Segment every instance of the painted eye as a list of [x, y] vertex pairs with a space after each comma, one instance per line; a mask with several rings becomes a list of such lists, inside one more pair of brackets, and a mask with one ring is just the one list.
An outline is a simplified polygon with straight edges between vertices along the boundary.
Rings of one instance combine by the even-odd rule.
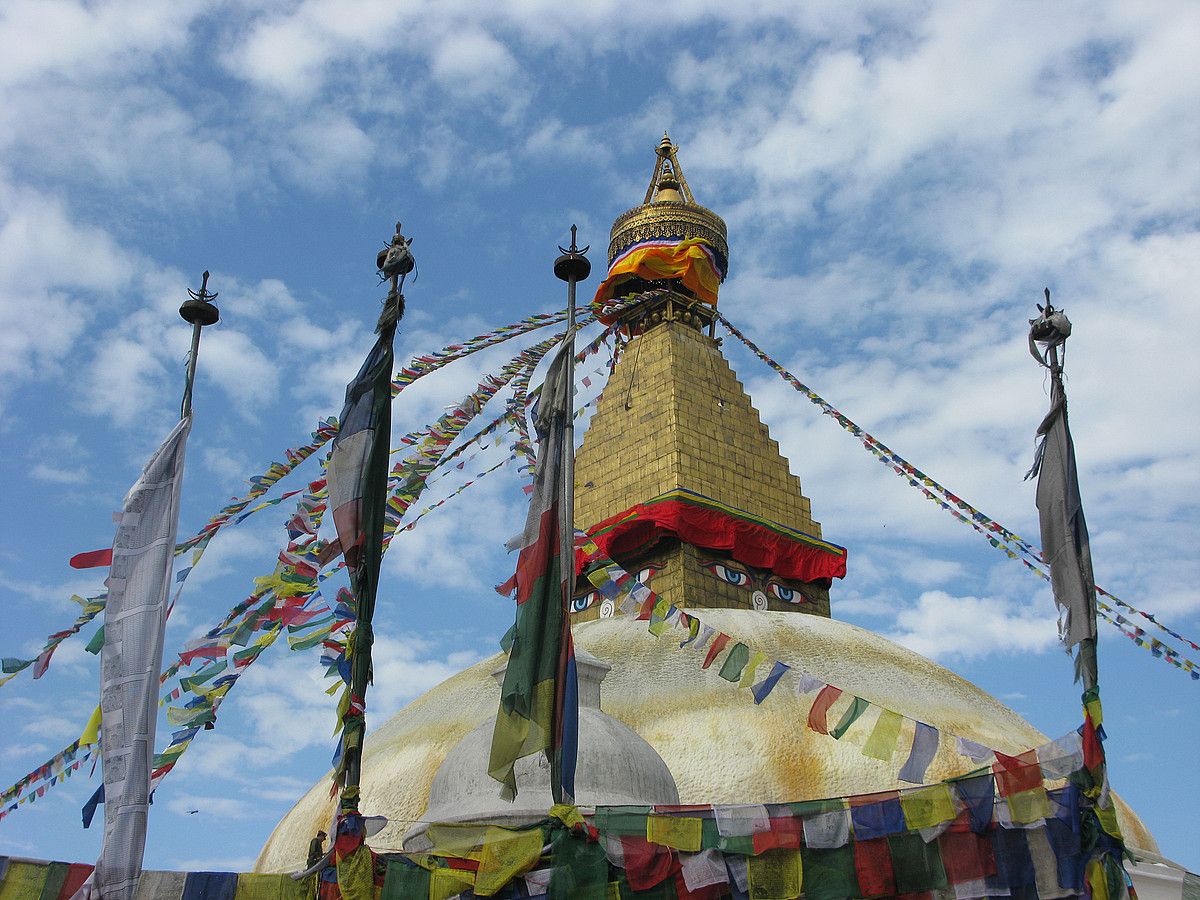
[[651, 565], [642, 569], [635, 575], [635, 579], [640, 583], [645, 585], [650, 583], [654, 576], [661, 570], [662, 566], [656, 565]]
[[744, 586], [748, 584], [749, 579], [746, 573], [730, 568], [719, 563], [714, 563], [711, 568], [715, 575], [728, 583], [737, 586]]
[[592, 591], [571, 600], [571, 612], [581, 612], [587, 609], [595, 602], [598, 597], [598, 591]]
[[767, 586], [772, 595], [785, 602], [792, 603], [800, 603], [804, 602], [803, 595], [794, 589], [775, 582], [770, 582]]

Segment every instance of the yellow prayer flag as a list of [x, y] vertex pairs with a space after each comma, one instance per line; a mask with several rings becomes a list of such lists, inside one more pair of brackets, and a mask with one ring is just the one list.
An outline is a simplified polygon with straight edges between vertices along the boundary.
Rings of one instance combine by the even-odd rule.
[[1106, 873], [1101, 859], [1090, 860], [1086, 868], [1086, 876], [1092, 892], [1092, 900], [1109, 900]]
[[910, 831], [934, 826], [955, 818], [956, 812], [953, 793], [949, 785], [940, 783], [901, 793], [900, 801], [906, 824]]
[[1123, 836], [1117, 819], [1115, 806], [1112, 802], [1110, 797], [1108, 806], [1103, 807], [1098, 803], [1093, 807], [1101, 826], [1105, 832], [1123, 842]]
[[431, 870], [430, 875], [429, 900], [446, 900], [459, 894], [465, 889], [473, 885], [473, 874], [469, 871], [439, 867]]
[[1089, 700], [1084, 704], [1086, 712], [1090, 715], [1093, 725], [1098, 728], [1103, 722], [1103, 714], [1101, 702], [1098, 697]]
[[1012, 820], [1015, 824], [1031, 824], [1043, 819], [1051, 814], [1050, 803], [1044, 787], [1039, 786], [1028, 790], [1010, 794], [1007, 798], [1009, 813]]
[[99, 730], [101, 726], [101, 720], [102, 714], [100, 705], [97, 705], [91, 715], [79, 739], [80, 746], [97, 743], [99, 739]]
[[701, 848], [702, 820], [697, 818], [652, 815], [647, 816], [646, 835], [647, 841], [687, 852], [698, 852]]
[[471, 824], [430, 824], [425, 835], [432, 845], [430, 853], [436, 855], [479, 860], [481, 853], [479, 849], [487, 838], [489, 832], [494, 826]]
[[869, 757], [885, 761], [890, 761], [894, 753], [900, 730], [903, 723], [903, 717], [893, 711], [886, 709], [880, 709], [879, 716], [873, 729], [862, 749], [862, 754]]
[[480, 896], [490, 896], [501, 890], [515, 877], [533, 868], [540, 858], [543, 844], [542, 830], [538, 828], [521, 831], [515, 831], [494, 826], [487, 829], [479, 859], [479, 866], [473, 891]]
[[580, 827], [586, 827], [586, 822], [576, 806], [569, 804], [555, 804], [550, 809], [548, 815], [553, 818], [557, 819], [569, 828]]
[[753, 685], [753, 679], [756, 669], [768, 658], [766, 653], [759, 651], [754, 651], [751, 656], [746, 666], [738, 683], [738, 688], [745, 688]]
[[801, 855], [798, 849], [781, 848], [769, 850], [757, 856], [747, 857], [749, 897], [753, 900], [791, 900], [800, 896], [803, 884]]
[[374, 856], [369, 847], [363, 844], [336, 864], [336, 870], [339, 891], [343, 900], [375, 900], [374, 878]]
[[291, 876], [266, 874], [238, 873], [234, 900], [279, 900], [281, 894], [282, 880], [292, 881]]
[[10, 862], [4, 878], [0, 883], [0, 900], [29, 900], [40, 897], [48, 874], [47, 865], [14, 861]]

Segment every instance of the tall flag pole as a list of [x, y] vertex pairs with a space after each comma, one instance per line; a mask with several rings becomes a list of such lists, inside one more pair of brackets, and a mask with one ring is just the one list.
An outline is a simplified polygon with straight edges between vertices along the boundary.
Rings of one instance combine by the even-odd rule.
[[1120, 864], [1124, 843], [1110, 792], [1103, 741], [1105, 736], [1098, 682], [1097, 651], [1097, 600], [1088, 535], [1080, 495], [1074, 446], [1069, 427], [1063, 376], [1066, 342], [1072, 327], [1064, 312], [1051, 306], [1049, 288], [1045, 289], [1045, 306], [1038, 305], [1040, 316], [1030, 320], [1029, 345], [1031, 354], [1051, 375], [1050, 409], [1038, 428], [1039, 441], [1034, 462], [1026, 478], [1038, 477], [1036, 499], [1039, 515], [1043, 557], [1050, 570], [1052, 592], [1060, 613], [1059, 632], [1069, 654], [1075, 647], [1075, 680], [1082, 683], [1083, 724], [1080, 730], [1084, 765], [1078, 784], [1084, 796], [1085, 832], [1092, 835], [1084, 874], [1093, 895], [1120, 896], [1126, 878]]
[[1063, 374], [1066, 340], [1071, 332], [1071, 325], [1064, 312], [1051, 306], [1048, 287], [1045, 307], [1039, 306], [1040, 315], [1030, 321], [1029, 344], [1031, 354], [1051, 375], [1050, 409], [1037, 430], [1039, 439], [1034, 462], [1025, 479], [1038, 476], [1036, 501], [1039, 512], [1043, 556], [1050, 569], [1053, 597], [1060, 610], [1059, 633], [1069, 653], [1078, 645], [1076, 656], [1076, 680], [1082, 682], [1086, 691], [1095, 688], [1097, 683], [1096, 639], [1097, 627], [1096, 593], [1088, 535], [1079, 490], [1074, 445], [1069, 428]]
[[357, 624], [351, 640], [351, 677], [348, 709], [343, 714], [341, 755], [336, 776], [342, 788], [341, 809], [344, 814], [358, 814], [362, 743], [365, 731], [365, 694], [373, 677], [371, 655], [373, 642], [372, 621], [382, 557], [391, 430], [391, 379], [394, 366], [393, 344], [396, 327], [404, 313], [403, 278], [416, 267], [409, 244], [398, 221], [391, 243], [378, 254], [376, 264], [383, 278], [391, 280], [390, 289], [376, 328], [377, 340], [354, 379], [348, 384], [337, 437], [333, 441], [328, 470], [329, 507], [333, 514], [339, 549], [346, 561], [356, 605]]
[[158, 710], [158, 690], [184, 468], [186, 443], [192, 421], [192, 397], [202, 327], [218, 322], [219, 312], [212, 302], [217, 295], [207, 291], [209, 272], [204, 272], [201, 290], [190, 292], [180, 309], [180, 315], [194, 326], [180, 420], [147, 463], [141, 475], [126, 495], [113, 542], [104, 625], [105, 640], [101, 656], [101, 751], [105, 821], [102, 847], [95, 870], [76, 895], [101, 900], [131, 900], [140, 878], [145, 847], [152, 765]]
[[511, 801], [517, 794], [515, 764], [521, 758], [543, 751], [551, 764], [551, 793], [555, 803], [574, 803], [578, 728], [578, 688], [568, 609], [574, 584], [573, 471], [573, 430], [575, 285], [590, 274], [590, 264], [576, 242], [576, 226], [572, 226], [572, 242], [555, 261], [554, 274], [568, 284], [568, 331], [549, 368], [533, 418], [539, 446], [533, 489], [524, 530], [507, 544], [509, 550], [520, 549], [515, 574], [508, 584], [515, 589], [517, 608], [489, 759], [488, 773], [502, 784], [501, 797]]

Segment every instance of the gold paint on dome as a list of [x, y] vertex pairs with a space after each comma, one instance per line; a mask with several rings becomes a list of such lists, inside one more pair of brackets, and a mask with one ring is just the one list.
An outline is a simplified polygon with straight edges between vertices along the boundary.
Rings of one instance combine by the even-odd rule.
[[728, 269], [728, 248], [726, 223], [719, 215], [696, 203], [677, 156], [677, 148], [665, 133], [656, 151], [656, 161], [643, 203], [621, 214], [613, 223], [608, 251], [609, 265], [621, 253], [634, 244], [649, 240], [669, 238], [704, 240], [717, 252], [723, 271]]
[[[870, 710], [840, 741], [806, 728], [812, 696], [799, 696], [782, 682], [760, 706], [744, 691], [699, 666], [704, 655], [679, 649], [681, 630], [670, 629], [655, 638], [642, 623], [625, 616], [575, 625], [575, 644], [613, 666], [604, 683], [604, 711], [640, 734], [669, 766], [683, 804], [773, 803], [851, 795], [904, 787], [896, 778], [912, 740], [912, 722], [905, 724], [892, 760], [882, 761], [864, 756], [859, 748], [876, 721]], [[1013, 755], [1046, 742], [1046, 736], [997, 699], [936, 663], [866, 630], [837, 620], [769, 611], [705, 609], [701, 620], [764, 652], [877, 705]], [[390, 818], [387, 828], [367, 841], [376, 849], [397, 848], [405, 832], [424, 815], [434, 774], [453, 746], [498, 709], [499, 687], [490, 674], [504, 658], [498, 654], [457, 674], [410, 703], [370, 736], [363, 755], [362, 810]], [[261, 872], [290, 872], [302, 865], [311, 835], [329, 824], [334, 808], [327, 777], [314, 785], [282, 819], [264, 845], [254, 869]], [[1120, 798], [1115, 798], [1118, 818], [1129, 847], [1159, 852], [1151, 832]], [[962, 774], [976, 765], [954, 752], [954, 741], [944, 739], [928, 771], [927, 782]], [[836, 721], [848, 699], [831, 709], [829, 719]]]

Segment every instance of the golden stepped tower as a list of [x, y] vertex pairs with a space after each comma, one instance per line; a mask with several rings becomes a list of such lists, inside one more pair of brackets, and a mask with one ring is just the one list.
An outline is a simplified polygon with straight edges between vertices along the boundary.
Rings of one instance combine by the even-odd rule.
[[[619, 286], [616, 292], [644, 298], [621, 313], [621, 328], [630, 337], [601, 397], [575, 461], [575, 526], [585, 529], [676, 488], [684, 488], [752, 515], [820, 539], [821, 529], [796, 477], [713, 338], [714, 307], [698, 299], [680, 280], [633, 278]], [[745, 607], [830, 615], [828, 582], [804, 583], [749, 569], [725, 558], [725, 571], [742, 585], [717, 578], [704, 563], [728, 556], [677, 540], [667, 541], [642, 558], [616, 560], [632, 573], [653, 565], [655, 592], [680, 608]], [[711, 247], [722, 274], [729, 263], [725, 224], [716, 214], [695, 202], [669, 138], [664, 134], [644, 202], [618, 217], [612, 228], [609, 262], [646, 241], [702, 240]], [[602, 617], [600, 605], [576, 603], [576, 622]], [[586, 582], [581, 581], [576, 594], [587, 595]], [[793, 603], [778, 598], [786, 587]], [[763, 590], [769, 580], [780, 587]]]

